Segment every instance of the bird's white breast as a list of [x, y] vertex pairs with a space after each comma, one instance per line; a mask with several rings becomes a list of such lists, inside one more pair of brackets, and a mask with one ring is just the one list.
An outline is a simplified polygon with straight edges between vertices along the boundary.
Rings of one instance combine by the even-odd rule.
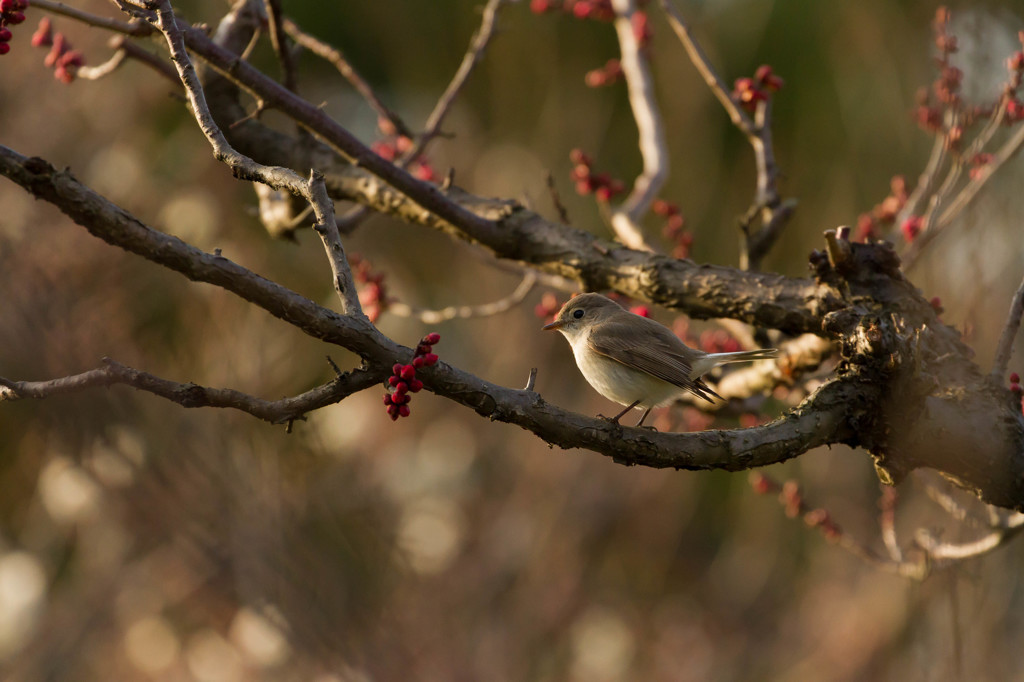
[[686, 391], [639, 369], [634, 369], [594, 351], [589, 347], [585, 334], [578, 334], [573, 338], [569, 338], [577, 365], [589, 384], [603, 396], [622, 405], [628, 405], [639, 400], [638, 408], [658, 407], [669, 403]]

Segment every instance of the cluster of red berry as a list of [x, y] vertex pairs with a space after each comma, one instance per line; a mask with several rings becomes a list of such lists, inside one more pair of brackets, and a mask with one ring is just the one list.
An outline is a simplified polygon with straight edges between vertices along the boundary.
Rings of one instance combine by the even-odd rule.
[[608, 60], [604, 66], [587, 72], [585, 76], [585, 84], [589, 87], [595, 88], [613, 84], [619, 81], [623, 76], [623, 72], [620, 61], [616, 57]]
[[594, 194], [598, 201], [607, 202], [613, 197], [623, 192], [625, 188], [623, 183], [606, 173], [594, 174], [592, 170], [593, 160], [580, 149], [573, 149], [570, 153], [570, 159], [574, 165], [570, 175], [575, 184], [576, 190], [580, 195]]
[[32, 38], [31, 43], [34, 47], [51, 47], [50, 51], [44, 60], [44, 65], [49, 68], [54, 68], [54, 77], [66, 84], [70, 84], [75, 79], [78, 67], [82, 66], [85, 61], [83, 53], [73, 49], [62, 33], [53, 34], [50, 20], [44, 16]]
[[995, 157], [990, 153], [977, 153], [970, 160], [971, 166], [969, 173], [969, 177], [973, 180], [981, 178], [989, 169], [989, 165]]
[[[530, 4], [531, 11], [540, 14], [559, 10], [578, 19], [611, 22], [617, 16], [610, 0], [532, 0]], [[610, 85], [619, 81], [623, 75], [621, 64], [618, 59], [609, 59], [605, 66], [589, 71], [585, 76], [585, 83], [590, 87], [598, 87]], [[645, 11], [635, 11], [630, 19], [632, 30], [641, 50], [648, 50], [653, 36], [648, 15]], [[637, 3], [642, 6], [646, 4], [646, 0]]]
[[[906, 203], [908, 196], [906, 182], [902, 175], [897, 175], [890, 180], [890, 194], [880, 203], [875, 206], [870, 213], [861, 214], [858, 218], [856, 232], [856, 239], [862, 241], [881, 238], [880, 229], [882, 225], [891, 225]], [[917, 232], [914, 232], [911, 238], [916, 237]], [[909, 230], [903, 229], [905, 236]]]
[[608, 22], [613, 21], [616, 16], [610, 0], [531, 0], [530, 7], [531, 11], [538, 14], [559, 10], [572, 15], [579, 19], [589, 19]]
[[756, 70], [753, 78], [746, 77], [737, 79], [734, 83], [732, 95], [733, 100], [746, 110], [755, 111], [758, 102], [765, 101], [769, 98], [771, 94], [781, 89], [784, 84], [784, 80], [775, 74], [771, 66], [763, 65]]
[[[1024, 120], [1024, 104], [1017, 97], [1017, 91], [1021, 86], [1024, 75], [1024, 51], [1017, 51], [1008, 58], [1006, 64], [1011, 76], [1005, 87], [1008, 98], [1006, 109], [1005, 122], [1010, 125]], [[1024, 48], [1024, 31], [1019, 31], [1017, 37]]]
[[[378, 120], [378, 128], [386, 138], [375, 142], [370, 146], [374, 152], [387, 161], [393, 162], [413, 148], [414, 144], [412, 139], [406, 135], [399, 133], [392, 122], [381, 116]], [[436, 181], [437, 174], [428, 160], [423, 156], [418, 156], [409, 166], [409, 172], [418, 179], [428, 182]]]
[[689, 257], [691, 247], [693, 243], [693, 234], [685, 229], [685, 219], [676, 203], [658, 199], [653, 202], [651, 208], [654, 213], [665, 218], [665, 223], [663, 229], [663, 235], [673, 244], [672, 257], [680, 259], [684, 259]]
[[924, 224], [924, 220], [921, 216], [915, 215], [911, 215], [906, 218], [900, 226], [901, 232], [905, 240], [909, 243], [913, 242], [923, 229]]
[[440, 335], [436, 333], [431, 333], [422, 338], [416, 349], [412, 363], [404, 365], [397, 363], [393, 366], [393, 374], [388, 381], [388, 385], [392, 390], [385, 393], [384, 398], [387, 413], [393, 421], [401, 417], [408, 417], [410, 413], [409, 404], [411, 400], [409, 393], [419, 392], [423, 387], [423, 382], [415, 377], [417, 369], [434, 365], [438, 360], [438, 356], [432, 352], [432, 346], [440, 342]]
[[[962, 145], [966, 131], [977, 121], [991, 117], [997, 110], [997, 106], [964, 106], [961, 93], [964, 74], [960, 69], [952, 65], [950, 56], [958, 51], [958, 39], [948, 31], [951, 14], [947, 8], [939, 8], [934, 23], [935, 43], [940, 53], [936, 60], [940, 73], [930, 89], [922, 88], [918, 93], [913, 118], [922, 129], [934, 134], [943, 134], [946, 149], [958, 150]], [[1006, 99], [1003, 121], [1008, 126], [1024, 120], [1024, 104], [1017, 96], [1024, 77], [1024, 51], [1018, 49], [1005, 62], [1010, 75], [1001, 93]], [[957, 111], [956, 123], [947, 129], [944, 125], [944, 113], [947, 109]], [[972, 177], [980, 177], [984, 163], [975, 163], [973, 159]], [[1020, 31], [1017, 36], [1024, 48], [1024, 31]], [[932, 103], [931, 94], [935, 94], [936, 103]]]
[[789, 480], [784, 483], [780, 484], [772, 478], [760, 472], [752, 472], [749, 478], [750, 483], [755, 492], [759, 494], [771, 494], [778, 493], [779, 499], [788, 517], [793, 518], [802, 517], [805, 523], [810, 527], [819, 529], [828, 541], [836, 541], [844, 532], [832, 518], [828, 510], [821, 508], [810, 508], [804, 500], [798, 483], [794, 480]]
[[1010, 374], [1009, 378], [1010, 382], [1010, 389], [1016, 397], [1018, 401], [1022, 401], [1022, 412], [1024, 412], [1024, 401], [1021, 400], [1024, 398], [1024, 391], [1020, 383], [1020, 376], [1015, 372]]
[[23, 12], [28, 6], [27, 0], [0, 0], [0, 55], [7, 54], [10, 50], [10, 41], [14, 35], [8, 27], [19, 24], [25, 21], [25, 16]]
[[547, 323], [553, 321], [555, 316], [561, 308], [561, 304], [555, 294], [547, 292], [543, 294], [540, 302], [534, 307], [534, 314], [539, 318], [543, 320]]
[[351, 254], [349, 261], [355, 282], [359, 285], [359, 300], [365, 314], [371, 322], [376, 322], [382, 312], [387, 309], [390, 302], [387, 292], [384, 273], [373, 270], [370, 263], [359, 254]]

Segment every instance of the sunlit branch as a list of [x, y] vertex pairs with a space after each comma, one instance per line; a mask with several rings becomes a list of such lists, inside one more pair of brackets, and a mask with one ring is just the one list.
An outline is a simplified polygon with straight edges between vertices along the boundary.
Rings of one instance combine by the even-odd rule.
[[387, 308], [389, 313], [402, 317], [415, 318], [425, 323], [432, 324], [458, 318], [462, 319], [491, 316], [508, 311], [523, 301], [534, 287], [537, 281], [537, 275], [532, 271], [527, 271], [522, 280], [515, 290], [505, 297], [485, 304], [476, 305], [450, 306], [436, 310], [418, 308], [402, 302], [389, 302]]
[[663, 120], [655, 97], [653, 80], [643, 46], [634, 25], [637, 9], [635, 0], [611, 0], [616, 16], [614, 23], [620, 48], [622, 74], [626, 81], [629, 101], [639, 136], [638, 144], [643, 164], [642, 172], [634, 182], [633, 188], [623, 203], [612, 211], [610, 223], [619, 240], [631, 248], [651, 250], [644, 236], [640, 223], [653, 201], [659, 194], [668, 176], [669, 165]]

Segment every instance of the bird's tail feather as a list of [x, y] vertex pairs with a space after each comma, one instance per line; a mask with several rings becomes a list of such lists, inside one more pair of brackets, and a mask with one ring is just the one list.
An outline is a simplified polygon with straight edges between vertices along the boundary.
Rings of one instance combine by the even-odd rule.
[[778, 356], [778, 350], [773, 348], [768, 349], [763, 349], [711, 354], [718, 361], [717, 364], [773, 358]]

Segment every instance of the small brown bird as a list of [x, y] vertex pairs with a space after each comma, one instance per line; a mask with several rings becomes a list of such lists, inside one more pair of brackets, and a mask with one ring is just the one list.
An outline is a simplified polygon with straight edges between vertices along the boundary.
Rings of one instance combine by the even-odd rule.
[[631, 313], [609, 298], [596, 293], [586, 293], [570, 299], [561, 309], [553, 322], [543, 327], [544, 330], [559, 330], [571, 344], [578, 367], [590, 385], [607, 398], [627, 407], [610, 420], [616, 422], [632, 408], [645, 410], [637, 425], [641, 427], [652, 408], [668, 404], [688, 391], [710, 402], [713, 396], [722, 399], [700, 378], [717, 366], [727, 363], [767, 359], [777, 356], [777, 349], [768, 349], [710, 354], [687, 346], [670, 330], [654, 320]]

